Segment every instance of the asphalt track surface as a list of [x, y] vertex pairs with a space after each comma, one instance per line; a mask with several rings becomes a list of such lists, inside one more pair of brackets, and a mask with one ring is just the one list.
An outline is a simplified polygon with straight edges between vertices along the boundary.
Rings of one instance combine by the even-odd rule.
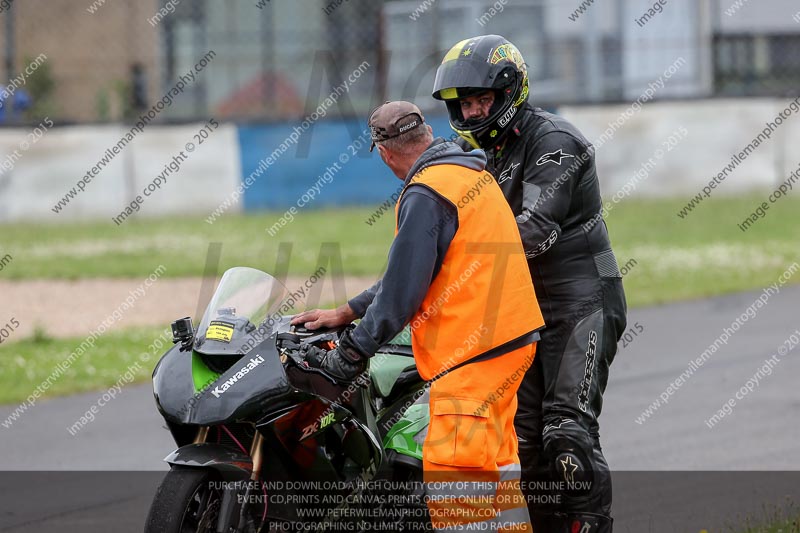
[[[612, 368], [601, 421], [604, 450], [615, 475], [615, 532], [731, 531], [721, 526], [739, 522], [743, 516], [763, 517], [762, 505], [800, 501], [800, 386], [800, 347], [780, 355], [779, 349], [800, 327], [800, 287], [783, 287], [691, 376], [647, 420], [636, 421], [676, 378], [760, 296], [760, 291], [630, 311], [628, 328], [642, 332], [619, 351]], [[141, 531], [150, 501], [166, 467], [162, 460], [175, 446], [155, 410], [150, 385], [129, 386], [73, 437], [67, 430], [100, 396], [96, 392], [40, 402], [9, 428], [0, 427], [0, 531], [70, 532], [111, 531], [118, 533]], [[779, 358], [772, 372], [738, 400], [735, 395], [774, 354]], [[736, 403], [731, 412], [711, 428], [705, 422], [733, 397]], [[5, 420], [15, 405], [0, 407], [0, 420]]]

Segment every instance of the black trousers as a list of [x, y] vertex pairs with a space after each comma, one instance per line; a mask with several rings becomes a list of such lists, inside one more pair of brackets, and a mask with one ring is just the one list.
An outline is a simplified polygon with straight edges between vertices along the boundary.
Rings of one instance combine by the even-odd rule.
[[601, 448], [598, 422], [611, 364], [617, 351], [617, 344], [626, 327], [626, 304], [621, 278], [601, 278], [599, 290], [590, 298], [564, 306], [551, 305], [552, 312], [542, 333], [533, 365], [524, 378], [518, 393], [518, 409], [514, 424], [520, 441], [523, 488], [535, 530], [561, 532], [611, 531], [611, 514], [612, 492], [610, 472]]

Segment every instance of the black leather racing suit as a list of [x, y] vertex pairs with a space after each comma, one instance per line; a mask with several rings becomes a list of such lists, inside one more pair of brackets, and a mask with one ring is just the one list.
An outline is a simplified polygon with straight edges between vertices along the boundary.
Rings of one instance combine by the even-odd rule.
[[[520, 455], [523, 471], [524, 489], [536, 531], [610, 531], [611, 477], [600, 446], [598, 421], [609, 368], [626, 325], [626, 303], [620, 273], [600, 211], [602, 205], [592, 146], [575, 127], [561, 117], [526, 104], [501, 146], [487, 151], [487, 168], [495, 177], [516, 216], [538, 300], [547, 326], [541, 333], [534, 364], [526, 375], [518, 393], [519, 405], [515, 423], [520, 441]], [[556, 496], [549, 488], [566, 489]], [[567, 481], [590, 483], [567, 485]]]

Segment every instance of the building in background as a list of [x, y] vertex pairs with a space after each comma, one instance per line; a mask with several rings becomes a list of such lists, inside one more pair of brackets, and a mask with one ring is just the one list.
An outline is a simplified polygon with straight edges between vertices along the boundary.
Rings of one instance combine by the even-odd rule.
[[714, 94], [721, 96], [797, 96], [800, 92], [800, 4], [795, 0], [775, 0], [755, 2], [751, 0], [734, 12], [729, 11], [736, 0], [719, 0], [713, 14], [713, 62]]
[[[640, 162], [651, 160], [660, 144], [686, 130], [696, 139], [681, 143], [679, 155], [652, 165], [635, 189], [637, 195], [680, 196], [693, 194], [730, 163], [728, 154], [738, 153], [800, 93], [800, 6], [791, 0], [142, 0], [11, 0], [0, 5], [0, 87], [30, 73], [10, 97], [0, 92], [0, 221], [89, 219], [115, 216], [192, 141], [198, 149], [141, 216], [290, 208], [310, 190], [318, 192], [313, 207], [383, 204], [396, 190], [393, 180], [375, 180], [365, 187], [363, 177], [376, 174], [375, 153], [369, 153], [364, 121], [371, 108], [388, 99], [412, 99], [422, 108], [436, 135], [452, 135], [443, 105], [429, 97], [436, 70], [446, 50], [459, 40], [483, 33], [500, 33], [518, 45], [528, 63], [534, 104], [556, 110], [577, 125], [596, 148], [604, 195], [613, 195], [641, 172]], [[800, 135], [800, 121], [788, 121], [724, 183], [727, 195], [773, 187], [797, 167], [792, 149]], [[120, 156], [109, 152], [143, 113], [153, 115]], [[102, 162], [102, 172], [73, 200], [71, 195], [78, 179]], [[56, 124], [34, 143], [21, 144], [31, 131], [51, 120]], [[221, 124], [211, 138], [191, 140], [213, 118]], [[163, 97], [180, 79], [182, 90], [166, 103]]]
[[[134, 2], [87, 0], [76, 1], [58, 0], [15, 0], [0, 16], [0, 38], [3, 68], [0, 72], [0, 86], [5, 86], [42, 53], [47, 58], [27, 82], [26, 87], [33, 100], [34, 108], [59, 121], [80, 122], [119, 121], [135, 107], [130, 99], [134, 78], [133, 72], [137, 65], [146, 84], [144, 92], [152, 97], [160, 90], [161, 74], [159, 29], [148, 24], [147, 20], [156, 10], [161, 0], [138, 0]], [[29, 116], [30, 122], [38, 123], [41, 117]], [[52, 91], [44, 90], [52, 85]]]
[[770, 0], [768, 8], [763, 2], [726, 0], [668, 0], [654, 16], [650, 0], [607, 0], [587, 5], [575, 0], [298, 0], [291, 2], [260, 0], [147, 0], [132, 2], [53, 0], [16, 1], [0, 18], [0, 40], [4, 45], [4, 77], [9, 80], [33, 57], [45, 52], [54, 85], [52, 113], [60, 121], [81, 122], [118, 121], [130, 112], [126, 92], [141, 86], [152, 104], [209, 49], [218, 54], [200, 79], [159, 120], [184, 121], [213, 115], [222, 119], [270, 121], [295, 120], [308, 112], [364, 60], [371, 66], [365, 76], [337, 105], [331, 116], [362, 116], [385, 99], [412, 98], [425, 110], [439, 110], [429, 94], [435, 71], [444, 51], [460, 39], [483, 33], [500, 33], [516, 43], [529, 63], [535, 101], [543, 106], [631, 101], [679, 57], [686, 63], [658, 98], [697, 98], [721, 96], [791, 96], [800, 92], [800, 9], [793, 0]]

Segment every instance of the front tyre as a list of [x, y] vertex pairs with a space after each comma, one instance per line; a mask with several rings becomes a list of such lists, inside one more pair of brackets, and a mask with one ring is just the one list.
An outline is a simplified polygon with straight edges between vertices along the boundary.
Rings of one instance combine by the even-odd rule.
[[218, 480], [216, 473], [207, 469], [173, 466], [163, 479], [157, 490], [146, 521], [144, 533], [214, 533], [221, 503], [221, 491], [212, 482]]

